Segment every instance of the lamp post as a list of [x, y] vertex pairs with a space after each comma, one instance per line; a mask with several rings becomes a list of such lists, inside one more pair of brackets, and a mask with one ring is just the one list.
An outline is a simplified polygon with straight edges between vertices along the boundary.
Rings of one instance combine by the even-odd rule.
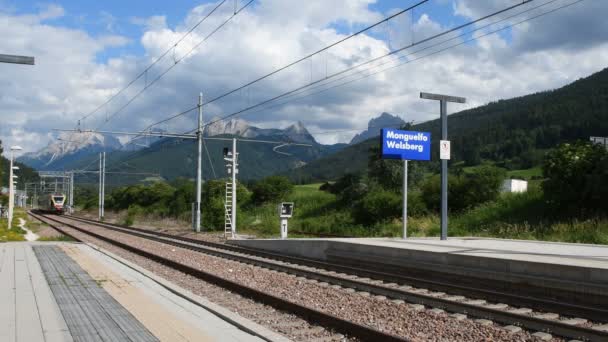
[[9, 197], [8, 220], [8, 229], [11, 229], [12, 221], [13, 217], [14, 203], [14, 190], [15, 186], [14, 179], [15, 178], [13, 170], [17, 169], [19, 168], [13, 165], [14, 161], [14, 155], [15, 151], [19, 151], [23, 149], [19, 146], [13, 146], [9, 149], [11, 150], [10, 163], [9, 189]]

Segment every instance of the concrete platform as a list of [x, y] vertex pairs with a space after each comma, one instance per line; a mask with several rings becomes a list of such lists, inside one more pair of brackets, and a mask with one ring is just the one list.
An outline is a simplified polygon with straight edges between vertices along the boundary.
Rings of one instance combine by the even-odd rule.
[[594, 245], [479, 238], [451, 238], [446, 241], [425, 238], [419, 239], [353, 238], [329, 238], [327, 239], [299, 239], [277, 240], [271, 239], [235, 240], [230, 243], [242, 246], [331, 262], [336, 262], [379, 270], [384, 269], [400, 272], [405, 275], [424, 276], [430, 270], [446, 275], [446, 279], [452, 279], [466, 285], [467, 279], [461, 276], [471, 277], [471, 284], [479, 284], [479, 280], [487, 281], [489, 287], [493, 288], [510, 286], [529, 289], [536, 287], [546, 295], [546, 289], [562, 290], [565, 297], [571, 299], [577, 298], [591, 303], [608, 305], [608, 246]]
[[0, 311], [0, 340], [9, 342], [18, 341], [73, 341], [65, 321], [50, 289], [45, 279], [38, 261], [31, 248], [31, 244], [23, 243], [2, 243], [0, 247]]
[[201, 298], [109, 253], [105, 254], [87, 245], [72, 243], [20, 243], [0, 243], [0, 341], [179, 341], [289, 341], [283, 337]]

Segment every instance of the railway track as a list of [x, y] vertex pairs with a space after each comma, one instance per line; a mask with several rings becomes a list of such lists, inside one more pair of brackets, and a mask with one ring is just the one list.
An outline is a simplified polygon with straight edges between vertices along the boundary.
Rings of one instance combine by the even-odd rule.
[[[176, 246], [211, 255], [293, 275], [347, 291], [389, 298], [394, 301], [404, 301], [417, 305], [421, 310], [425, 307], [451, 312], [459, 319], [466, 317], [475, 317], [482, 320], [489, 320], [509, 325], [511, 330], [520, 327], [533, 331], [546, 332], [568, 338], [593, 341], [608, 341], [608, 332], [597, 329], [600, 322], [604, 322], [608, 317], [607, 309], [571, 305], [563, 303], [501, 293], [496, 293], [420, 279], [332, 264], [301, 258], [288, 257], [276, 254], [183, 237], [136, 228], [109, 224], [83, 218], [71, 217], [66, 219], [89, 224], [159, 242]], [[489, 303], [479, 297], [498, 298], [510, 304]], [[568, 314], [567, 318], [553, 313], [534, 311], [530, 307]], [[54, 221], [80, 229], [67, 223], [62, 218]], [[573, 315], [590, 319], [597, 323], [593, 323], [581, 318], [572, 318]], [[468, 293], [467, 298], [459, 293]], [[356, 336], [364, 339], [368, 337]]]
[[[85, 234], [164, 265], [204, 281], [218, 286], [279, 310], [285, 311], [313, 322], [323, 327], [327, 327], [346, 334], [352, 338], [365, 341], [408, 341], [406, 339], [362, 325], [298, 304], [235, 282], [217, 276], [211, 273], [203, 271], [130, 245], [117, 240], [75, 226], [53, 217], [30, 212], [30, 215], [76, 240], [81, 240], [58, 225], [63, 225]], [[333, 337], [318, 339], [325, 341], [337, 340]], [[344, 335], [338, 333], [338, 339], [344, 340]], [[282, 321], [281, 325], [289, 325], [289, 322]], [[316, 329], [313, 325], [311, 329]]]

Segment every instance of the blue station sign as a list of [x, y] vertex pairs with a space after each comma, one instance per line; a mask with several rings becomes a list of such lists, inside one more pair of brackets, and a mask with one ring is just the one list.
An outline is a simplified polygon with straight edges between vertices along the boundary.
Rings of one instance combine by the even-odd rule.
[[387, 128], [383, 128], [381, 132], [382, 154], [382, 158], [389, 159], [414, 160], [421, 160], [426, 161], [430, 160], [431, 138], [431, 134], [427, 132], [405, 131]]

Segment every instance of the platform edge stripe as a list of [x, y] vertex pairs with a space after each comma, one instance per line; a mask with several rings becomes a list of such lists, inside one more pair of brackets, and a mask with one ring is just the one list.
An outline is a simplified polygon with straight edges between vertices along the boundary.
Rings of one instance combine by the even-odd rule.
[[274, 332], [258, 324], [228, 310], [216, 304], [209, 301], [203, 297], [197, 295], [172, 283], [133, 263], [92, 243], [83, 243], [93, 249], [140, 273], [174, 294], [190, 302], [203, 308], [227, 322], [246, 332], [256, 336], [268, 342], [291, 342], [291, 340], [284, 336]]

